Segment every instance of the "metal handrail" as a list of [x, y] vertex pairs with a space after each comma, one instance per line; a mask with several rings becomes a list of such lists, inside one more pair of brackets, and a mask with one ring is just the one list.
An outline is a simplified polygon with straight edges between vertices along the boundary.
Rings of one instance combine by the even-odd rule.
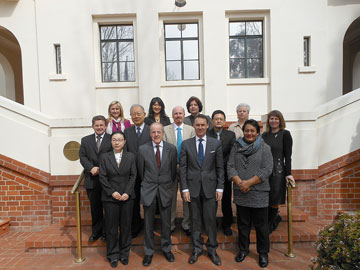
[[82, 170], [81, 174], [80, 174], [75, 183], [71, 191], [71, 194], [76, 194], [74, 193], [78, 190], [78, 186], [79, 187], [82, 180], [84, 176], [84, 170]]
[[80, 201], [80, 193], [78, 189], [79, 186], [84, 176], [84, 170], [83, 170], [76, 181], [71, 191], [71, 194], [75, 194], [76, 196], [76, 217], [77, 237], [77, 252], [76, 256], [75, 263], [81, 263], [85, 261], [85, 257], [83, 257], [82, 250], [82, 246], [81, 227], [81, 220]]
[[296, 255], [293, 251], [293, 239], [292, 220], [292, 189], [295, 188], [295, 182], [293, 181], [289, 181], [287, 187], [287, 204], [288, 224], [288, 250], [286, 254], [284, 255], [290, 258], [294, 258], [297, 256]]

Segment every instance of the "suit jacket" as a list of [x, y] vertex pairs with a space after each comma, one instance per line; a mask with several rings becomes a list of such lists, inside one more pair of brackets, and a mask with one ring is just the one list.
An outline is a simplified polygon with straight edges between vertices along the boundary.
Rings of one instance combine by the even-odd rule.
[[[188, 125], [193, 126], [195, 118], [196, 117], [194, 117], [191, 115], [190, 115], [184, 118], [184, 124]], [[208, 120], [209, 129], [211, 129], [213, 127], [212, 124], [212, 120], [209, 115], [205, 115], [205, 116]]]
[[85, 189], [92, 189], [99, 185], [100, 185], [99, 180], [99, 175], [92, 176], [90, 172], [93, 167], [99, 167], [99, 158], [101, 154], [108, 152], [112, 150], [110, 139], [110, 134], [105, 133], [98, 152], [97, 148], [95, 135], [93, 134], [83, 137], [81, 141], [81, 145], [79, 151], [80, 162], [84, 169], [85, 178], [84, 185]]
[[[166, 126], [170, 124], [171, 122], [170, 123], [170, 119], [169, 117], [165, 115], [161, 115], [160, 118], [160, 123], [164, 125], [162, 126]], [[148, 116], [144, 120], [145, 124], [149, 126], [156, 121], [155, 120], [155, 119]]]
[[[220, 140], [221, 142], [223, 155], [225, 172], [226, 172], [226, 165], [229, 158], [230, 153], [233, 146], [236, 140], [235, 132], [229, 131], [223, 128], [220, 134]], [[217, 139], [217, 135], [213, 127], [212, 129], [208, 129], [207, 134], [207, 135], [216, 139]]]
[[125, 149], [126, 150], [135, 154], [136, 155], [139, 149], [139, 146], [151, 141], [150, 132], [150, 128], [149, 126], [145, 124], [142, 132], [140, 138], [138, 137], [135, 129], [135, 125], [125, 129], [124, 133], [126, 138], [126, 142]]
[[[173, 123], [163, 128], [165, 133], [163, 139], [165, 141], [176, 146], [177, 148], [177, 142], [175, 132], [174, 125]], [[191, 126], [184, 124], [183, 127], [183, 135], [182, 139], [183, 141], [190, 138], [195, 137], [196, 134], [194, 128]]]
[[216, 189], [224, 189], [224, 172], [223, 157], [221, 143], [217, 140], [208, 136], [207, 137], [204, 159], [201, 167], [198, 157], [196, 146], [196, 137], [185, 140], [182, 144], [180, 162], [180, 178], [181, 190], [189, 189], [191, 197], [197, 198], [200, 194], [200, 188], [202, 187], [205, 197], [209, 199], [216, 196]]
[[135, 155], [129, 152], [123, 151], [123, 152], [119, 168], [118, 166], [115, 157], [114, 153], [112, 151], [102, 155], [100, 158], [100, 170], [99, 179], [102, 186], [102, 201], [115, 202], [120, 202], [111, 196], [116, 191], [121, 194], [125, 193], [129, 195], [129, 199], [135, 199], [135, 194], [134, 189], [136, 177], [136, 168]]
[[141, 203], [146, 206], [150, 206], [159, 190], [160, 198], [163, 207], [171, 206], [172, 200], [172, 190], [173, 182], [176, 177], [177, 155], [176, 147], [166, 142], [163, 142], [163, 149], [160, 170], [157, 165], [152, 142], [140, 146], [137, 159], [137, 164], [140, 180], [141, 178]]

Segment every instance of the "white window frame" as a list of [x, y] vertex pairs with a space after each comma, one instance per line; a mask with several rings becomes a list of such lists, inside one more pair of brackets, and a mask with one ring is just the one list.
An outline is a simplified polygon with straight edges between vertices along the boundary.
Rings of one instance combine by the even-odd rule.
[[[159, 14], [159, 24], [160, 42], [159, 46], [160, 54], [161, 80], [161, 87], [182, 86], [199, 86], [203, 85], [204, 75], [204, 68], [203, 61], [204, 57], [203, 40], [203, 28], [202, 13], [191, 13], [171, 15], [167, 14]], [[166, 70], [165, 47], [165, 37], [164, 24], [173, 24], [176, 23], [198, 23], [198, 28], [199, 64], [200, 71], [199, 74], [199, 80], [189, 80], [167, 81], [166, 78]]]
[[[270, 82], [270, 33], [270, 15], [268, 10], [259, 10], [253, 11], [226, 11], [225, 20], [226, 24], [225, 29], [225, 35], [227, 42], [226, 53], [227, 77], [227, 85], [250, 84], [269, 84]], [[253, 21], [258, 20], [263, 22], [263, 78], [246, 78], [230, 79], [230, 67], [229, 38], [230, 40], [229, 31], [229, 23], [239, 21]]]
[[[121, 14], [119, 15], [93, 15], [93, 37], [94, 59], [95, 77], [96, 89], [109, 88], [137, 88], [139, 80], [137, 62], [138, 64], [137, 47], [136, 14]], [[102, 73], [101, 58], [100, 37], [100, 33], [99, 29], [101, 25], [132, 25], [134, 33], [134, 49], [135, 71], [135, 82], [102, 82]]]

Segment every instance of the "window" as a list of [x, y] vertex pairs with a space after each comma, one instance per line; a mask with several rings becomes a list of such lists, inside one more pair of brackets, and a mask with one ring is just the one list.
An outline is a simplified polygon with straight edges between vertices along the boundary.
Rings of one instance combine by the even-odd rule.
[[134, 34], [133, 25], [110, 25], [106, 26], [100, 26], [100, 45], [101, 55], [102, 77], [102, 82], [118, 82], [135, 81], [135, 68], [134, 45]]
[[62, 74], [61, 59], [61, 51], [60, 44], [54, 44], [55, 53], [56, 65], [56, 74]]
[[199, 51], [199, 38], [198, 23], [181, 23], [179, 24], [164, 24], [165, 36], [165, 53], [166, 75], [166, 81], [189, 80], [200, 80]]
[[304, 37], [304, 66], [310, 66], [310, 37]]
[[263, 78], [264, 74], [263, 67], [263, 21], [235, 21], [233, 22], [229, 22], [229, 49], [230, 77], [231, 79], [244, 78]]

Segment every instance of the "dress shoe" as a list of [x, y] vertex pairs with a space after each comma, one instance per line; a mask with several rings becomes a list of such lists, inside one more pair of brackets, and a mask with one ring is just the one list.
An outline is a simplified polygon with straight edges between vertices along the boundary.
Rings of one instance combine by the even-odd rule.
[[100, 235], [92, 234], [89, 238], [88, 242], [89, 240], [89, 242], [93, 242], [97, 241], [100, 237]]
[[150, 255], [145, 255], [144, 259], [143, 260], [143, 266], [148, 266], [150, 265], [152, 261], [152, 257], [154, 256]]
[[223, 231], [224, 235], [229, 236], [233, 235], [232, 234], [232, 230], [228, 227], [224, 228]]
[[118, 265], [118, 260], [112, 260], [110, 261], [110, 265], [112, 268], [116, 268]]
[[183, 229], [183, 230], [187, 236], [191, 236], [191, 230], [189, 229]]
[[262, 268], [266, 267], [267, 265], [268, 267], [268, 254], [259, 254], [259, 266]]
[[106, 242], [106, 235], [105, 234], [101, 236], [101, 238], [102, 242]]
[[242, 251], [241, 251], [236, 255], [235, 260], [237, 262], [242, 262], [248, 254], [246, 252]]
[[190, 256], [188, 263], [190, 264], [194, 264], [196, 261], [197, 263], [198, 257], [202, 254], [200, 253], [193, 253], [192, 256]]
[[120, 262], [124, 265], [128, 265], [128, 258], [120, 258]]
[[169, 252], [163, 252], [164, 257], [165, 257], [168, 262], [174, 262], [175, 258], [175, 257], [171, 251]]
[[221, 260], [217, 253], [216, 252], [213, 254], [209, 254], [209, 257], [214, 264], [218, 266], [222, 265], [221, 264]]

